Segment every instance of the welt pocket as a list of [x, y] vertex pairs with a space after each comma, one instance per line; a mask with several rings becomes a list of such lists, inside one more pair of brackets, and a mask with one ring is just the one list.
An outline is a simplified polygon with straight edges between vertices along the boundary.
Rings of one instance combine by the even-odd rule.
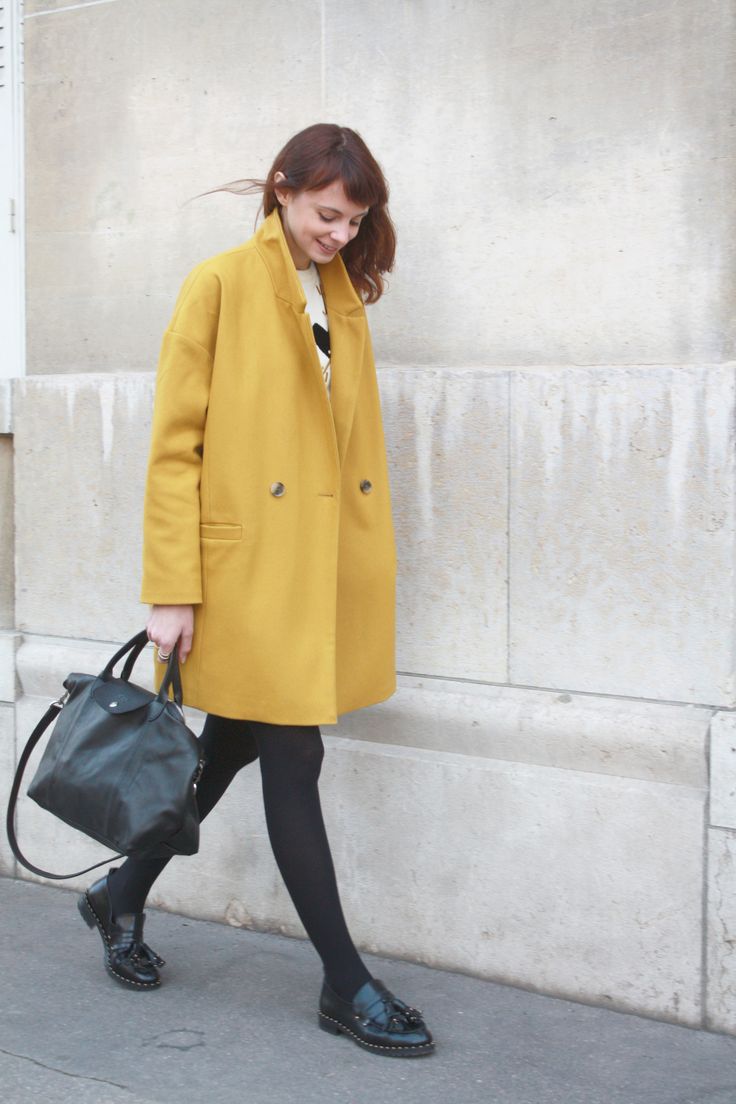
[[237, 541], [242, 539], [242, 532], [243, 528], [241, 524], [237, 524], [220, 522], [212, 522], [208, 523], [200, 523], [200, 538], [205, 539], [226, 540]]

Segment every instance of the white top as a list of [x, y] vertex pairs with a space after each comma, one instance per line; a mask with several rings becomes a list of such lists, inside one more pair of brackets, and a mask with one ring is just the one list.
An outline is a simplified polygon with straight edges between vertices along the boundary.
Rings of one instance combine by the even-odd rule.
[[[307, 300], [306, 311], [309, 315], [312, 326], [316, 324], [324, 329], [324, 337], [326, 341], [328, 334], [328, 321], [326, 307], [320, 287], [320, 281], [318, 269], [314, 262], [310, 262], [309, 266], [306, 270], [296, 269]], [[331, 395], [331, 368], [330, 357], [316, 344], [317, 350], [328, 395]]]

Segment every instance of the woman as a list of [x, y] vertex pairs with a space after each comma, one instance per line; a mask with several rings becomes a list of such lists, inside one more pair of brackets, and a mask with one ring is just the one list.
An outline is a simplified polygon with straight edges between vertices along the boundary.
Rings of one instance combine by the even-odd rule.
[[[155, 680], [159, 687], [168, 655], [178, 642], [185, 702], [207, 713], [202, 736], [207, 763], [197, 790], [200, 815], [206, 818], [240, 768], [259, 759], [269, 840], [292, 901], [325, 969], [318, 1024], [333, 1034], [345, 1033], [376, 1054], [413, 1056], [431, 1053], [435, 1044], [419, 1012], [398, 999], [368, 971], [348, 934], [319, 800], [318, 782], [324, 750], [319, 725], [335, 723], [340, 713], [384, 700], [395, 691], [394, 620], [396, 558], [379, 396], [364, 303], [378, 300], [393, 262], [395, 242], [382, 171], [357, 133], [348, 128], [319, 123], [295, 135], [278, 154], [265, 182], [244, 182], [263, 191], [264, 222], [248, 242], [197, 265], [184, 282], [164, 338], [158, 368], [145, 498], [142, 601], [152, 605], [147, 634], [156, 645]], [[145, 899], [165, 860], [126, 860], [80, 897], [80, 911], [102, 934], [107, 969], [117, 980], [141, 990], [157, 987], [163, 962], [142, 940]]]

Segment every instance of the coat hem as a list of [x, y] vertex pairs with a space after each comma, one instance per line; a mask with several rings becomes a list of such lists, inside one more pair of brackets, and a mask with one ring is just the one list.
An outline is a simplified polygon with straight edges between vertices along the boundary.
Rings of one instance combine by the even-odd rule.
[[[378, 693], [378, 696], [371, 694], [366, 698], [350, 704], [328, 714], [320, 710], [305, 714], [296, 714], [288, 710], [280, 713], [265, 705], [254, 705], [243, 710], [238, 709], [237, 714], [232, 712], [220, 713], [215, 702], [197, 694], [184, 695], [184, 706], [206, 713], [211, 713], [235, 720], [254, 721], [279, 725], [309, 726], [335, 725], [343, 714], [356, 711], [387, 700], [395, 693], [396, 685]], [[186, 674], [182, 671], [182, 678], [186, 679]], [[164, 664], [158, 664], [164, 670]]]

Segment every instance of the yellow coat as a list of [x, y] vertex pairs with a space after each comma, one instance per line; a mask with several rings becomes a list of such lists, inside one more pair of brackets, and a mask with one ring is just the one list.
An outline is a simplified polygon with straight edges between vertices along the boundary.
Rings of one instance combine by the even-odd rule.
[[[395, 691], [395, 545], [379, 393], [365, 310], [338, 255], [319, 268], [327, 304], [332, 356], [332, 401], [327, 393], [299, 279], [275, 209], [248, 242], [197, 264], [184, 282], [163, 341], [158, 365], [144, 505], [142, 603], [194, 605], [193, 647], [181, 669], [185, 704], [227, 717], [287, 724], [335, 724], [338, 714], [387, 699]], [[157, 689], [166, 666], [154, 658]]]

